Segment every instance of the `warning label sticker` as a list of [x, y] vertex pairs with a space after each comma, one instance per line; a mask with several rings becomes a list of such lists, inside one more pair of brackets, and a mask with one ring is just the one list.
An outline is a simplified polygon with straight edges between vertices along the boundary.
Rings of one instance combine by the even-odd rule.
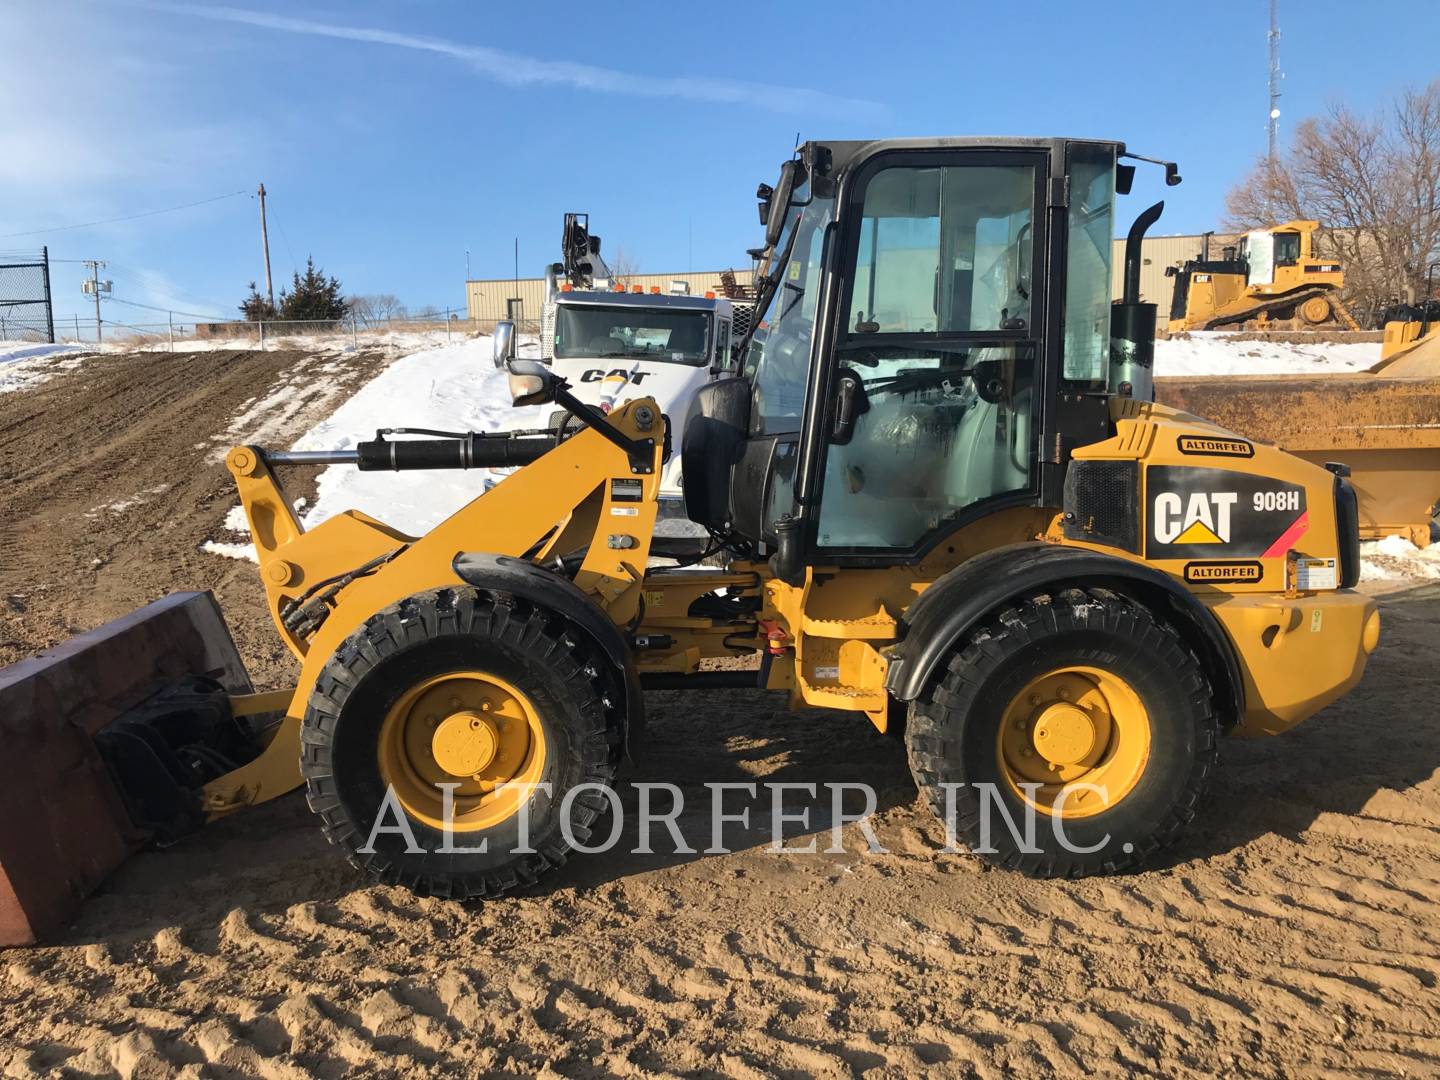
[[1301, 591], [1331, 590], [1338, 588], [1338, 579], [1337, 560], [1333, 558], [1301, 558], [1296, 561], [1296, 588]]

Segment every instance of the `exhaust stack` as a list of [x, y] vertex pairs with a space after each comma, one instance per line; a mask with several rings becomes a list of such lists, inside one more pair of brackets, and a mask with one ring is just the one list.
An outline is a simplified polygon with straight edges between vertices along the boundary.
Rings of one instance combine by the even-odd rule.
[[1140, 279], [1144, 235], [1164, 211], [1163, 199], [1142, 212], [1131, 226], [1126, 241], [1122, 300], [1112, 306], [1110, 378], [1108, 388], [1110, 393], [1149, 401], [1154, 397], [1153, 366], [1157, 305], [1140, 301]]

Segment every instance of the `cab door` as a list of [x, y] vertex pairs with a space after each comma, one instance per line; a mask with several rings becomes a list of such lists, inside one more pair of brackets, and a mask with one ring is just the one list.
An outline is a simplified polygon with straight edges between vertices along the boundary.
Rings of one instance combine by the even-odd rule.
[[814, 558], [820, 561], [850, 555], [909, 558], [960, 523], [1004, 505], [1035, 501], [1045, 305], [1035, 268], [1044, 264], [1047, 155], [1041, 151], [958, 151], [882, 154], [859, 168], [843, 203], [830, 384], [847, 398], [833, 409], [811, 514]]

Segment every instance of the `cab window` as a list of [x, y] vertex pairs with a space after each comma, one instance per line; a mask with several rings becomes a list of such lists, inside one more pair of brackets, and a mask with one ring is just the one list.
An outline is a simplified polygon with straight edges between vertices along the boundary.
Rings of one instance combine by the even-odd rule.
[[816, 537], [820, 548], [849, 553], [913, 550], [973, 506], [1031, 488], [1035, 465], [1034, 411], [1038, 337], [1032, 316], [1033, 219], [1038, 171], [1032, 156], [954, 154], [955, 165], [897, 165], [874, 171], [862, 189], [859, 219], [848, 239], [857, 260], [835, 356], [836, 371], [859, 379], [860, 411], [848, 442], [828, 446]]

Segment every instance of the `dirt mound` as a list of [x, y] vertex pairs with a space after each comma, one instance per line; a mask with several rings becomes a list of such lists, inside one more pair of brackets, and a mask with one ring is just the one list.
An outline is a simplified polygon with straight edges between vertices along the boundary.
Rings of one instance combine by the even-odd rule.
[[[199, 543], [219, 532], [224, 516], [237, 499], [222, 454], [232, 444], [247, 441], [282, 443], [303, 433], [387, 362], [379, 350], [332, 356], [298, 352], [246, 350], [233, 352], [104, 354], [91, 356], [34, 388], [0, 395], [0, 665], [8, 664], [177, 589], [213, 588], [224, 601], [238, 640], [259, 681], [282, 681], [294, 667], [270, 628], [255, 569], [199, 552]], [[300, 472], [291, 486], [303, 492], [312, 475]]]

